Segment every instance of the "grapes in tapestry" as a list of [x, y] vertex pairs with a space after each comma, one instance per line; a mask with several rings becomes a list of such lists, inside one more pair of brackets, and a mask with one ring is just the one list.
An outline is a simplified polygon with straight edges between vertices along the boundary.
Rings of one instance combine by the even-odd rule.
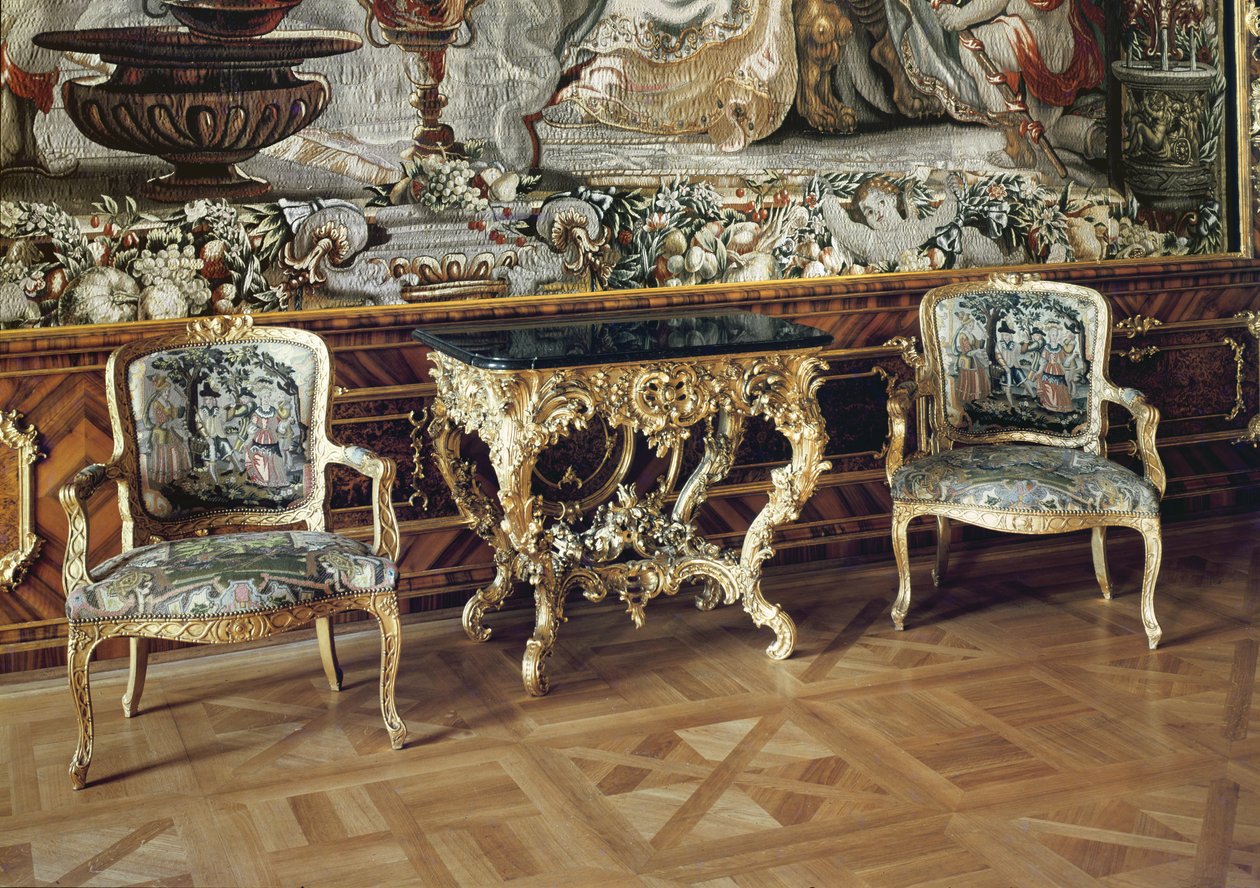
[[314, 358], [304, 346], [287, 343], [268, 343], [265, 350], [254, 343], [162, 351], [135, 362], [129, 369], [129, 383], [138, 438], [145, 510], [157, 518], [181, 517], [215, 509], [288, 508], [307, 498], [311, 483], [308, 449]]

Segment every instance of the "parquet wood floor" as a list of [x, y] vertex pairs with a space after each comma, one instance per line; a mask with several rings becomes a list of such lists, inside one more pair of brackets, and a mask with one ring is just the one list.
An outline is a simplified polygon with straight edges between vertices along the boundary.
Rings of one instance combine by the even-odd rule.
[[905, 633], [893, 632], [887, 614], [896, 584], [892, 563], [848, 569], [826, 564], [772, 575], [770, 598], [784, 603], [802, 630], [796, 655], [781, 663], [764, 657], [770, 633], [756, 630], [737, 608], [701, 614], [683, 600], [654, 601], [639, 632], [615, 604], [572, 602], [551, 667], [551, 696], [528, 699], [519, 681], [519, 659], [531, 620], [520, 610], [490, 617], [496, 635], [481, 646], [467, 641], [455, 620], [407, 624], [398, 705], [412, 732], [406, 750], [391, 752], [376, 708], [376, 634], [358, 630], [339, 639], [346, 690], [328, 692], [312, 638], [257, 648], [158, 658], [150, 668], [142, 715], [126, 721], [117, 704], [126, 676], [117, 666], [95, 672], [96, 754], [87, 791], [72, 793], [66, 772], [75, 737], [69, 696], [60, 673], [6, 680], [0, 689], [0, 880], [7, 885], [268, 885], [597, 886], [1026, 888], [1260, 885], [1260, 729], [1252, 730], [1260, 597], [1260, 514], [1169, 534], [1156, 608], [1166, 633], [1160, 651], [1148, 652], [1138, 616], [1139, 540], [1113, 533], [1114, 602], [1100, 599], [1085, 535], [1034, 539], [992, 557], [956, 552], [954, 582], [934, 592], [925, 559], [915, 566], [915, 596]]

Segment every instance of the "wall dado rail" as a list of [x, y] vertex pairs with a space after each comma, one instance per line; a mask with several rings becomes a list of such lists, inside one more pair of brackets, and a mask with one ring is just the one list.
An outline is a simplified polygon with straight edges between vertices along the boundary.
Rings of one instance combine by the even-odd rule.
[[[492, 554], [462, 522], [431, 459], [424, 426], [433, 394], [426, 349], [410, 338], [416, 325], [508, 325], [534, 318], [601, 316], [711, 307], [748, 308], [795, 319], [830, 331], [836, 342], [824, 355], [831, 365], [819, 396], [827, 425], [829, 470], [798, 520], [775, 537], [778, 563], [887, 553], [890, 506], [881, 463], [887, 434], [886, 392], [912, 373], [903, 356], [918, 332], [917, 305], [928, 287], [984, 275], [984, 271], [873, 276], [843, 281], [671, 288], [544, 298], [478, 298], [390, 307], [295, 312], [257, 317], [257, 322], [290, 324], [316, 331], [329, 340], [337, 369], [333, 437], [372, 448], [399, 461], [394, 497], [403, 535], [400, 590], [405, 609], [420, 611], [460, 604], [493, 574]], [[1164, 508], [1170, 520], [1260, 501], [1260, 262], [1235, 258], [1040, 267], [1044, 277], [1093, 285], [1109, 296], [1116, 320], [1110, 370], [1117, 383], [1141, 388], [1163, 413], [1158, 439], [1170, 479]], [[122, 343], [183, 321], [9, 331], [0, 336], [0, 547], [0, 667], [6, 672], [58, 664], [64, 656], [65, 625], [60, 576], [67, 526], [55, 493], [82, 465], [105, 458], [112, 448], [102, 375], [109, 352]], [[578, 509], [625, 475], [632, 480], [685, 471], [698, 454], [693, 442], [665, 460], [629, 450], [625, 439], [596, 424], [579, 438], [557, 448], [537, 473], [536, 486], [548, 499]], [[766, 467], [783, 459], [776, 436], [754, 424], [747, 431], [731, 473], [706, 503], [701, 522], [712, 539], [739, 538], [768, 486]], [[369, 532], [369, 489], [348, 474], [332, 485], [335, 525], [351, 534]], [[118, 513], [112, 497], [94, 502], [91, 562], [97, 563], [117, 551]], [[1132, 431], [1116, 415], [1111, 434], [1112, 454], [1132, 453]]]

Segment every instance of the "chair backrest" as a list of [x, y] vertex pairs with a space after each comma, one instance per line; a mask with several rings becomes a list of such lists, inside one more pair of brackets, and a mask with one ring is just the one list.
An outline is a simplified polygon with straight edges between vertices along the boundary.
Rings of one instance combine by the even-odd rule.
[[995, 275], [985, 282], [948, 285], [926, 293], [919, 314], [928, 370], [939, 381], [939, 396], [933, 399], [933, 421], [940, 444], [1022, 442], [1078, 447], [1098, 452], [1105, 427], [1101, 400], [1111, 337], [1111, 306], [1101, 294], [1088, 287], [1041, 281], [1033, 276]]
[[322, 459], [331, 398], [331, 366], [327, 348], [319, 337], [306, 331], [277, 327], [254, 327], [247, 318], [198, 319], [183, 332], [129, 343], [112, 354], [107, 367], [108, 397], [114, 436], [113, 464], [119, 477], [124, 547], [134, 546], [132, 523], [140, 543], [183, 536], [220, 527], [248, 525], [301, 525], [322, 531], [325, 484]]

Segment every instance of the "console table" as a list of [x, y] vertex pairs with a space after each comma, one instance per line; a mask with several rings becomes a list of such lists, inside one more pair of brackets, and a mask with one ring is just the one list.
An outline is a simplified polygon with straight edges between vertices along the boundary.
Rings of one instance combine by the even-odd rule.
[[[737, 312], [484, 329], [416, 330], [413, 337], [429, 346], [437, 392], [429, 425], [435, 460], [465, 519], [495, 550], [496, 575], [464, 608], [463, 627], [473, 640], [486, 641], [485, 611], [501, 607], [517, 578], [529, 582], [535, 591], [536, 623], [522, 662], [525, 691], [537, 697], [548, 692], [544, 666], [554, 644], [566, 594], [577, 587], [593, 602], [615, 593], [639, 627], [652, 597], [675, 594], [684, 582], [699, 581], [697, 608], [740, 602], [758, 627], [768, 626], [776, 636], [766, 653], [779, 660], [793, 653], [796, 629], [789, 615], [763, 597], [760, 587], [762, 563], [773, 554], [774, 528], [795, 519], [829, 464], [822, 459], [827, 438], [815, 394], [825, 365], [817, 355], [832, 337], [814, 328], [754, 313]], [[544, 449], [595, 418], [640, 434], [663, 456], [701, 429], [704, 454], [671, 503], [671, 484], [642, 493], [626, 483], [588, 516], [546, 510], [531, 485], [534, 466]], [[750, 524], [740, 550], [720, 548], [699, 534], [694, 518], [710, 487], [729, 472], [745, 420], [761, 415], [791, 443], [790, 462], [772, 471], [768, 501]], [[461, 434], [476, 435], [485, 443], [498, 488], [491, 492], [481, 483], [473, 463], [460, 455]]]

